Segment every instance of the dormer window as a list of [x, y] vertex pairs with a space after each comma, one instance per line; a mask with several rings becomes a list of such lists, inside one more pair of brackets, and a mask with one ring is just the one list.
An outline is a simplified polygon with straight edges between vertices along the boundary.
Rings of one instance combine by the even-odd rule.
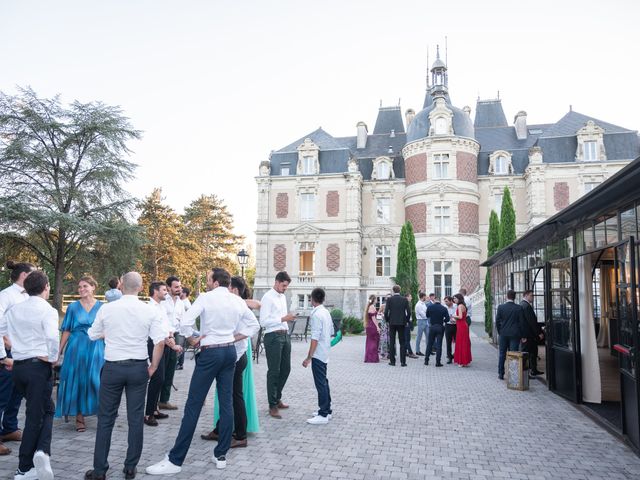
[[605, 131], [602, 127], [598, 126], [593, 120], [589, 120], [581, 129], [576, 132], [577, 140], [576, 161], [603, 161], [607, 160], [603, 138]]
[[439, 135], [443, 135], [447, 134], [447, 129], [448, 123], [446, 119], [442, 117], [438, 117], [436, 120], [435, 125], [435, 134]]
[[497, 174], [505, 174], [508, 172], [507, 167], [507, 158], [503, 155], [501, 155], [496, 158], [495, 165], [494, 173]]
[[386, 157], [379, 157], [373, 161], [373, 165], [372, 180], [387, 180], [395, 178], [393, 170], [393, 166], [391, 158], [384, 156]]
[[584, 161], [598, 161], [597, 154], [597, 141], [584, 141]]
[[510, 153], [505, 151], [496, 151], [490, 155], [489, 160], [489, 174], [498, 175], [508, 175], [514, 173], [512, 163], [512, 158]]
[[378, 179], [388, 179], [390, 175], [389, 165], [386, 163], [379, 163], [377, 166], [377, 175]]
[[302, 172], [300, 172], [304, 175], [310, 175], [315, 173], [315, 162], [313, 157], [311, 156], [306, 156], [302, 158]]
[[281, 166], [281, 176], [289, 176], [290, 174], [290, 164], [288, 163], [282, 163]]
[[315, 175], [319, 174], [319, 148], [311, 139], [307, 138], [298, 148], [298, 158], [297, 169], [298, 175]]

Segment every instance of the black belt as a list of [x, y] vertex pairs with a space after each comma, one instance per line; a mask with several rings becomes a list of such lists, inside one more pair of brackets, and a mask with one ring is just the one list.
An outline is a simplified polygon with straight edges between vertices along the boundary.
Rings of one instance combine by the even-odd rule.
[[106, 360], [105, 363], [116, 364], [126, 364], [133, 363], [146, 362], [149, 360], [147, 359], [126, 359], [124, 360], [114, 361], [110, 361]]
[[16, 365], [24, 364], [29, 363], [49, 363], [42, 360], [36, 357], [20, 360], [14, 360], [13, 364]]
[[267, 335], [273, 334], [284, 335], [288, 334], [288, 331], [282, 330], [277, 330], [275, 331], [270, 332], [266, 334], [265, 333], [265, 337]]
[[232, 346], [236, 343], [234, 342], [227, 342], [229, 343], [215, 344], [200, 346], [200, 349], [201, 351], [207, 349], [216, 348], [220, 348], [225, 347]]

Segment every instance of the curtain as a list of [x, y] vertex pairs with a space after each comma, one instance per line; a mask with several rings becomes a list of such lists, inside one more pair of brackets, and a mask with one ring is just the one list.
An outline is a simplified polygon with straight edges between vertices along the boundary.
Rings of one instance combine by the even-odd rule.
[[582, 387], [583, 401], [591, 403], [601, 403], [601, 382], [599, 361], [594, 322], [592, 293], [593, 281], [591, 272], [592, 264], [590, 255], [583, 255], [578, 258], [578, 304], [581, 354], [582, 366]]

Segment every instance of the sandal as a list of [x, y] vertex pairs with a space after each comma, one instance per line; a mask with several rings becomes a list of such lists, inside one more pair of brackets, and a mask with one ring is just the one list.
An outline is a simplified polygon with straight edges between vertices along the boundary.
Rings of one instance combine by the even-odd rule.
[[84, 421], [76, 420], [76, 431], [79, 432], [85, 432], [86, 430], [86, 426]]

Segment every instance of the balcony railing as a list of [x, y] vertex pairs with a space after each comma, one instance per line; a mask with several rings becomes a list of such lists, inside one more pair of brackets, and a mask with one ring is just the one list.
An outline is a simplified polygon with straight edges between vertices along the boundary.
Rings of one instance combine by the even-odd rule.
[[361, 286], [366, 287], [390, 287], [394, 284], [389, 277], [385, 276], [378, 276], [374, 277], [361, 277]]
[[312, 271], [299, 271], [298, 277], [297, 279], [299, 283], [306, 284], [313, 284], [315, 281], [314, 272]]

